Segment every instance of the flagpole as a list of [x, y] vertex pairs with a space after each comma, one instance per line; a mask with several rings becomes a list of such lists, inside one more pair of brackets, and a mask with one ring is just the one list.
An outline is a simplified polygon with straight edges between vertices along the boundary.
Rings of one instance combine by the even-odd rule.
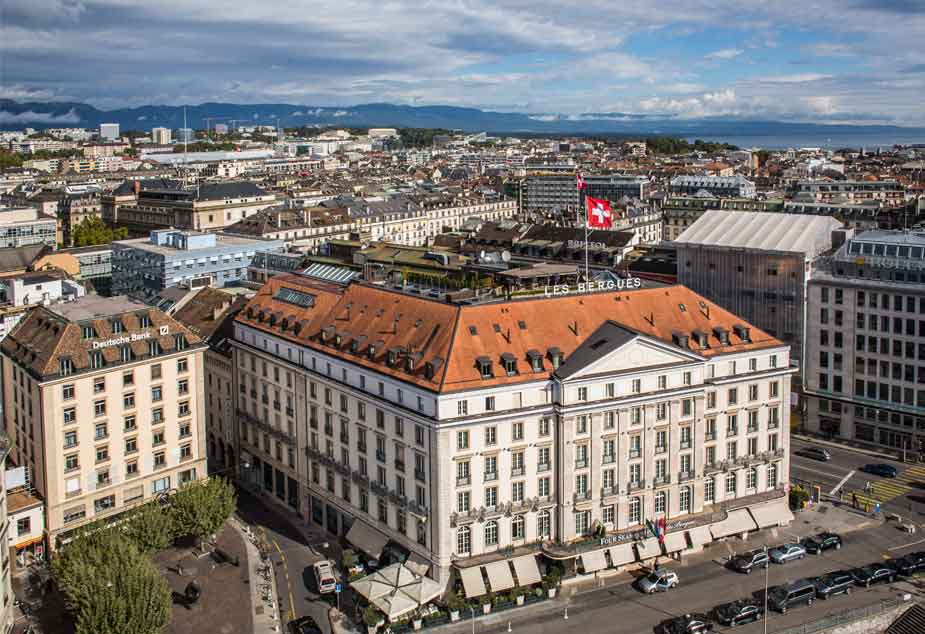
[[589, 235], [588, 218], [587, 203], [585, 206], [585, 223], [584, 221], [585, 229], [585, 273], [586, 283], [590, 281], [589, 274], [589, 262], [588, 245]]

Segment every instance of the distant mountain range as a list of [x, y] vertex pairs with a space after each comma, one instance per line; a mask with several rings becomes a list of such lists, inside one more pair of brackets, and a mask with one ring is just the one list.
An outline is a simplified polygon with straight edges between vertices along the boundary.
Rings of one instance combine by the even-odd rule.
[[[612, 135], [627, 136], [662, 135], [705, 138], [768, 136], [815, 138], [876, 135], [886, 137], [925, 137], [925, 129], [880, 125], [834, 125], [727, 118], [683, 119], [667, 115], [648, 115], [621, 113], [589, 113], [578, 115], [536, 115], [445, 106], [411, 106], [377, 103], [338, 108], [283, 104], [257, 104], [205, 103], [186, 107], [187, 126], [197, 129], [205, 129], [207, 116], [214, 118], [209, 124], [224, 123], [276, 125], [277, 119], [282, 127], [313, 126], [443, 128], [464, 131], [519, 135]], [[183, 106], [145, 106], [104, 111], [87, 104], [70, 102], [20, 102], [0, 98], [0, 129], [8, 130], [29, 127], [39, 129], [74, 126], [94, 128], [101, 123], [119, 123], [122, 130], [149, 130], [154, 127], [178, 128], [183, 126]]]

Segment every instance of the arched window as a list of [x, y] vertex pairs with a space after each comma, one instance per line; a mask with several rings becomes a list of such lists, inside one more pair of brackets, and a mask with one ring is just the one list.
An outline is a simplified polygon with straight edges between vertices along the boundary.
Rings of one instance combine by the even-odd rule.
[[628, 521], [630, 525], [640, 524], [641, 520], [641, 501], [639, 497], [632, 497], [629, 503]]
[[463, 555], [471, 553], [471, 532], [469, 526], [463, 526], [457, 529], [457, 554]]
[[512, 539], [517, 540], [524, 539], [525, 535], [525, 520], [523, 515], [517, 515], [512, 519], [511, 530]]
[[777, 478], [778, 469], [776, 464], [771, 464], [768, 466], [767, 479], [767, 485], [769, 489], [777, 488], [776, 487], [778, 483]]
[[727, 497], [735, 497], [737, 490], [737, 480], [736, 473], [732, 472], [726, 476], [725, 485], [725, 492]]
[[537, 517], [537, 535], [540, 537], [549, 537], [551, 534], [551, 518], [548, 510], [542, 510]]
[[747, 477], [747, 488], [751, 490], [757, 488], [758, 476], [758, 469], [753, 467], [748, 470]]
[[691, 508], [691, 489], [689, 486], [685, 486], [680, 489], [679, 494], [679, 512], [690, 512]]
[[655, 514], [662, 514], [666, 513], [667, 505], [667, 492], [663, 491], [659, 491], [655, 497]]
[[487, 522], [484, 528], [484, 540], [485, 546], [496, 546], [498, 543], [498, 522], [493, 520], [488, 522]]

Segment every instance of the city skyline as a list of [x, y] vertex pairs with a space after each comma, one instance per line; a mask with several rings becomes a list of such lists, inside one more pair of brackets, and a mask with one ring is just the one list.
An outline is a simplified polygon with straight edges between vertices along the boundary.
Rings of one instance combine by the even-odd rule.
[[139, 6], [117, 1], [102, 2], [13, 0], [5, 5], [0, 52], [4, 59], [0, 97], [24, 101], [82, 101], [104, 109], [151, 104], [171, 105], [217, 101], [345, 106], [378, 101], [415, 105], [439, 104], [531, 113], [539, 120], [559, 113], [579, 119], [584, 113], [633, 113], [695, 119], [714, 116], [833, 123], [925, 124], [917, 101], [925, 82], [925, 67], [916, 59], [917, 41], [925, 25], [925, 7], [916, 2], [855, 0], [848, 6], [829, 0], [745, 8], [726, 0], [651, 2], [561, 4], [475, 1], [453, 6], [420, 6], [410, 3], [295, 3], [282, 7], [237, 6], [231, 11], [209, 2]]

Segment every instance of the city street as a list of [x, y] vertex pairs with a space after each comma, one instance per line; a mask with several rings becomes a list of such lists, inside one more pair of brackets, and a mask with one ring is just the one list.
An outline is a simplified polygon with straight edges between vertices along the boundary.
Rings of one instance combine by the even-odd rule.
[[311, 534], [317, 534], [317, 539], [308, 539], [297, 531], [288, 520], [282, 517], [279, 512], [242, 487], [238, 487], [238, 516], [256, 529], [259, 535], [262, 531], [270, 547], [270, 557], [274, 564], [279, 598], [280, 612], [284, 624], [294, 618], [308, 615], [313, 617], [325, 633], [330, 632], [328, 610], [331, 604], [317, 596], [311, 565], [327, 555], [337, 562], [339, 550], [335, 540], [325, 541], [329, 538], [317, 527], [313, 527]]
[[[919, 523], [925, 518], [925, 467], [908, 464], [846, 449], [839, 448], [794, 438], [791, 442], [791, 477], [820, 485], [824, 495], [837, 495], [838, 491], [844, 491], [846, 501], [850, 502], [852, 493], [857, 494], [860, 506], [867, 501], [880, 500], [884, 512], [897, 513]], [[872, 463], [892, 464], [900, 473], [897, 479], [884, 478], [862, 472], [859, 468]], [[825, 448], [831, 455], [831, 460], [825, 462], [799, 455], [801, 450], [812, 446]], [[871, 482], [871, 494], [864, 494], [866, 482]]]
[[[764, 587], [764, 571], [746, 575], [726, 570], [719, 561], [701, 561], [685, 566], [671, 567], [678, 572], [681, 582], [680, 587], [665, 594], [643, 596], [627, 582], [581, 593], [565, 601], [559, 601], [509, 615], [503, 614], [477, 621], [474, 628], [477, 633], [507, 632], [510, 620], [511, 631], [550, 634], [568, 630], [622, 634], [641, 634], [649, 632], [662, 621], [685, 613], [704, 612], [721, 603], [748, 596]], [[769, 584], [774, 585], [836, 569], [847, 569], [889, 556], [897, 556], [925, 548], [925, 540], [901, 533], [891, 523], [875, 529], [850, 533], [845, 536], [845, 546], [839, 552], [829, 551], [821, 556], [808, 555], [804, 560], [769, 567]], [[849, 595], [816, 602], [810, 607], [795, 608], [783, 615], [772, 611], [768, 624], [769, 632], [821, 618], [827, 614], [848, 608], [866, 606], [907, 591], [920, 593], [922, 581], [901, 581], [889, 586], [875, 586], [870, 589], [857, 588]], [[764, 622], [735, 627], [734, 631], [749, 634], [764, 632]], [[464, 633], [472, 631], [472, 623], [467, 621], [441, 631]], [[733, 542], [742, 550], [761, 546], [760, 538], [754, 538], [746, 542]], [[787, 538], [785, 528], [772, 544]], [[726, 552], [720, 548], [714, 548], [715, 556]], [[568, 622], [563, 619], [566, 605], [568, 609]], [[718, 627], [716, 631], [725, 631], [730, 628]]]

